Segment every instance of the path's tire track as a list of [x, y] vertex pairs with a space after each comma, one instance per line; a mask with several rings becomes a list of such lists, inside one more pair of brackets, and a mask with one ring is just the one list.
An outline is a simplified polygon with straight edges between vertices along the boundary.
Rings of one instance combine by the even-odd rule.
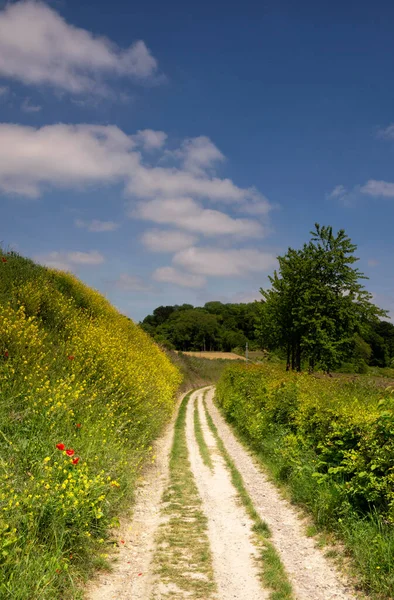
[[[252, 522], [236, 498], [236, 492], [231, 482], [230, 475], [221, 456], [217, 451], [216, 443], [206, 423], [205, 413], [202, 409], [200, 393], [196, 392], [189, 401], [186, 420], [186, 434], [189, 452], [189, 458], [191, 466], [203, 504], [204, 511], [208, 518], [208, 533], [210, 541], [216, 580], [218, 587], [218, 600], [265, 600], [269, 598], [269, 593], [263, 590], [260, 582], [256, 561], [253, 556], [257, 557], [256, 549], [253, 544], [251, 533]], [[199, 414], [204, 437], [207, 444], [211, 451], [214, 464], [214, 472], [204, 465], [194, 435], [194, 425], [193, 421], [194, 397], [199, 396]]]
[[132, 520], [123, 520], [119, 531], [115, 530], [113, 535], [126, 543], [120, 545], [116, 564], [112, 573], [102, 573], [87, 586], [86, 595], [86, 600], [149, 600], [152, 587], [152, 561], [155, 545], [154, 535], [160, 522], [161, 499], [168, 480], [169, 460], [169, 454], [173, 438], [175, 414], [171, 422], [167, 427], [162, 437], [154, 443], [154, 451], [157, 459], [145, 469], [142, 483], [137, 488]]
[[294, 509], [282, 498], [274, 485], [270, 482], [252, 457], [238, 441], [213, 403], [214, 387], [207, 394], [207, 403], [209, 411], [228, 452], [242, 475], [245, 486], [259, 515], [269, 526], [272, 532], [272, 540], [279, 554], [291, 581], [297, 600], [352, 600], [356, 597], [349, 588], [341, 580], [340, 576], [319, 549], [315, 547], [313, 539], [309, 538], [303, 533], [302, 524]]

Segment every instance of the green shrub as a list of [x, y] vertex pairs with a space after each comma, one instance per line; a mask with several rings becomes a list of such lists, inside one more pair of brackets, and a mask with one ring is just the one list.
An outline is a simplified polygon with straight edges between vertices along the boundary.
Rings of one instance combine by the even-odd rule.
[[[311, 511], [318, 526], [333, 530], [345, 540], [359, 569], [364, 586], [380, 598], [392, 598], [394, 593], [394, 571], [392, 562], [394, 539], [394, 398], [392, 389], [381, 390], [361, 378], [356, 381], [331, 378], [320, 379], [309, 375], [289, 373], [268, 364], [260, 366], [243, 364], [230, 366], [223, 374], [217, 386], [216, 398], [226, 417], [268, 465], [275, 478], [289, 486], [293, 500]], [[363, 548], [357, 547], [363, 537]]]

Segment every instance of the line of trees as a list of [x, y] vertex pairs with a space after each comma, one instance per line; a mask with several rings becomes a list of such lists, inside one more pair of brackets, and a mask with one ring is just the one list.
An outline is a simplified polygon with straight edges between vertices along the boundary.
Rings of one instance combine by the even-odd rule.
[[218, 301], [207, 302], [203, 307], [194, 307], [189, 304], [170, 306], [160, 306], [154, 310], [152, 315], [148, 315], [141, 323], [142, 328], [154, 337], [156, 341], [168, 347], [186, 351], [192, 350], [211, 351], [230, 351], [238, 347], [244, 347], [247, 341], [251, 348], [257, 347], [256, 334], [256, 325], [259, 313], [259, 306], [257, 302], [241, 304], [225, 304]]

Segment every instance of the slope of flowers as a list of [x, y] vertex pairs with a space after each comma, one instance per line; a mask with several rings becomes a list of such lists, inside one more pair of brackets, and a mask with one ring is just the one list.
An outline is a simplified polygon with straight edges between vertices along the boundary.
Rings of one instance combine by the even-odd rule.
[[368, 591], [376, 598], [390, 598], [394, 597], [394, 461], [394, 396], [391, 388], [383, 390], [365, 380], [349, 381], [337, 379], [320, 379], [304, 374], [285, 373], [279, 367], [235, 365], [227, 368], [217, 386], [217, 400], [227, 418], [255, 450], [261, 455], [274, 477], [288, 485], [293, 499], [311, 511], [318, 526], [334, 530], [345, 542], [352, 555], [361, 580]]
[[14, 254], [0, 254], [0, 598], [22, 599], [78, 598], [78, 579], [105, 558], [109, 529], [116, 521], [117, 511], [131, 494], [142, 465], [147, 460], [153, 460], [151, 443], [171, 415], [180, 378], [178, 371], [148, 336], [131, 321], [117, 312], [101, 295], [85, 286], [71, 275], [46, 269]]

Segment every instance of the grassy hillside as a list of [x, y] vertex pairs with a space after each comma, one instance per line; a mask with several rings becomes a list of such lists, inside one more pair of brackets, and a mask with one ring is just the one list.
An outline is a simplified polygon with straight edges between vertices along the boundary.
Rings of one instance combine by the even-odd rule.
[[29, 599], [79, 598], [78, 581], [93, 567], [105, 560], [108, 530], [121, 506], [131, 497], [136, 479], [143, 463], [151, 456], [151, 443], [170, 416], [181, 377], [178, 370], [143, 331], [127, 318], [121, 315], [98, 293], [88, 288], [71, 275], [47, 269], [13, 253], [0, 253], [0, 558], [0, 598]]
[[393, 388], [382, 389], [366, 378], [352, 380], [344, 378], [318, 378], [303, 374], [285, 373], [283, 368], [266, 364], [261, 366], [237, 364], [226, 370], [217, 386], [217, 400], [227, 418], [261, 457], [275, 478], [286, 485], [294, 501], [302, 505], [312, 513], [318, 528], [334, 531], [343, 541], [352, 558], [360, 581], [373, 598], [386, 599], [394, 597], [394, 570], [393, 566], [394, 534], [393, 528], [394, 520], [393, 462], [394, 454], [394, 405]]

